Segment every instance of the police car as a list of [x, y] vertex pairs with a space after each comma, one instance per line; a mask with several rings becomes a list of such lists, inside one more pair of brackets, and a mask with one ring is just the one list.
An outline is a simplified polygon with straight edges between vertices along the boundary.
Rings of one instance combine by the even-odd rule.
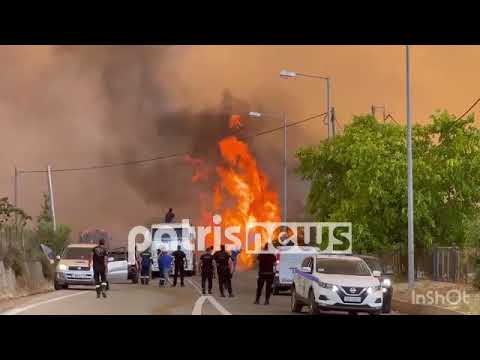
[[361, 312], [373, 314], [381, 314], [383, 294], [377, 271], [372, 272], [364, 260], [354, 256], [332, 255], [314, 255], [304, 258], [300, 268], [295, 269], [293, 279], [291, 295], [291, 312], [301, 312], [303, 307], [307, 305], [309, 314], [316, 314], [323, 310], [345, 311], [354, 314]]

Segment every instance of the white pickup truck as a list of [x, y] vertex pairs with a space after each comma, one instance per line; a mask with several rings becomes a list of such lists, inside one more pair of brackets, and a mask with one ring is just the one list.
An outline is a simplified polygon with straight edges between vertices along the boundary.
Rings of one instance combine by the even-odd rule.
[[378, 271], [371, 271], [365, 261], [358, 257], [341, 255], [313, 255], [305, 258], [300, 267], [295, 270], [291, 294], [291, 312], [300, 312], [303, 307], [307, 306], [310, 314], [316, 314], [323, 310], [348, 311], [351, 315], [360, 312], [366, 312], [372, 314], [380, 314], [382, 310], [383, 293], [381, 285], [378, 279]]

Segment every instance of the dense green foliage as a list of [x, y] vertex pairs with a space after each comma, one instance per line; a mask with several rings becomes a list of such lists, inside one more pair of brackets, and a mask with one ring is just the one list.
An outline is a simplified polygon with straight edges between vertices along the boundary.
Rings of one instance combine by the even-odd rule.
[[[355, 251], [376, 251], [406, 248], [407, 232], [407, 188], [406, 129], [396, 124], [379, 123], [372, 115], [354, 117], [350, 125], [346, 126], [343, 134], [312, 147], [300, 149], [296, 154], [300, 162], [297, 171], [304, 180], [310, 181], [311, 185], [308, 199], [307, 210], [318, 221], [351, 221], [353, 225], [353, 246]], [[431, 117], [431, 122], [424, 126], [416, 125], [413, 130], [414, 188], [414, 215], [415, 243], [417, 247], [429, 248], [433, 245], [465, 245], [476, 232], [468, 231], [469, 225], [479, 217], [480, 189], [480, 131], [473, 126], [473, 116], [460, 120], [445, 112], [438, 112]]]
[[71, 229], [68, 225], [58, 224], [55, 232], [53, 226], [53, 221], [51, 217], [49, 203], [49, 198], [45, 193], [43, 202], [41, 206], [41, 210], [40, 214], [37, 219], [38, 224], [36, 229], [37, 234], [38, 242], [45, 245], [49, 247], [53, 250], [55, 254], [60, 254], [64, 247], [68, 244], [71, 232]]

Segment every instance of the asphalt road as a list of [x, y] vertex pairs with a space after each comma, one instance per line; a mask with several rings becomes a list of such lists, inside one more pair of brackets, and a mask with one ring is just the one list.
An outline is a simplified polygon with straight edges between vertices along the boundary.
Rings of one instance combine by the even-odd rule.
[[158, 278], [151, 281], [149, 285], [133, 284], [112, 284], [107, 299], [97, 299], [94, 287], [73, 287], [67, 290], [63, 290], [27, 297], [12, 302], [6, 307], [0, 308], [1, 314], [22, 315], [193, 315], [293, 315], [290, 311], [290, 297], [288, 293], [270, 297], [270, 306], [263, 305], [263, 297], [260, 305], [253, 304], [255, 296], [256, 280], [256, 272], [250, 271], [235, 274], [233, 278], [234, 298], [219, 298], [217, 279], [214, 279], [213, 296], [202, 296], [200, 289], [200, 280], [198, 276], [185, 278], [185, 287], [173, 287], [158, 288]]

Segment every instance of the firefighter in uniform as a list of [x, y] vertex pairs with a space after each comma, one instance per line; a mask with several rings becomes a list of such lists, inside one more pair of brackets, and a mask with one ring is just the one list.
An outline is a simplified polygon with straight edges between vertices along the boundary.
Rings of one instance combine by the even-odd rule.
[[142, 253], [141, 258], [141, 271], [140, 276], [141, 284], [148, 285], [150, 277], [150, 273], [152, 262], [151, 253], [147, 251], [146, 251]]
[[226, 287], [230, 297], [234, 297], [232, 289], [231, 281], [232, 265], [232, 261], [229, 254], [225, 250], [225, 245], [221, 244], [221, 250], [216, 252], [214, 255], [214, 259], [216, 263], [219, 284], [220, 296], [225, 298], [224, 291], [224, 287]]
[[202, 287], [202, 292], [205, 296], [206, 292], [206, 283], [208, 280], [208, 294], [212, 294], [212, 282], [214, 270], [214, 258], [212, 254], [213, 247], [209, 247], [206, 252], [200, 258], [201, 281]]
[[99, 240], [99, 245], [92, 249], [92, 257], [95, 285], [98, 299], [101, 295], [105, 298], [107, 297], [106, 294], [107, 281], [106, 274], [108, 267], [107, 263], [108, 259], [108, 254], [107, 250], [105, 246], [105, 241], [103, 238]]

